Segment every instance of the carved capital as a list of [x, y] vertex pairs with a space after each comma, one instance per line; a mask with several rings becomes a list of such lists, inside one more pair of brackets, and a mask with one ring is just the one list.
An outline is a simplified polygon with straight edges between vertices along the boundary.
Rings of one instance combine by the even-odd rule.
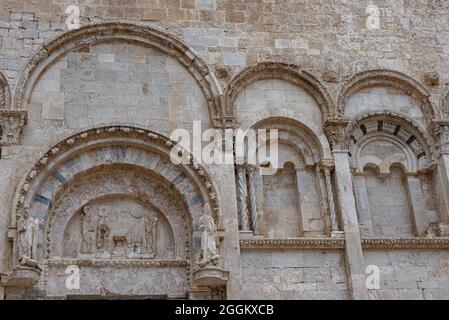
[[20, 135], [26, 122], [27, 118], [27, 112], [23, 110], [0, 110], [0, 119], [1, 137], [0, 144], [3, 146], [12, 145], [16, 145], [19, 143]]
[[449, 154], [449, 120], [437, 120], [433, 122], [433, 134], [439, 148], [440, 154]]
[[326, 119], [325, 126], [324, 130], [326, 135], [333, 150], [341, 150], [345, 148], [344, 138], [345, 136], [345, 131], [349, 121], [348, 119]]
[[322, 158], [320, 162], [320, 167], [322, 171], [326, 171], [330, 172], [334, 169], [335, 163], [333, 159], [326, 158]]

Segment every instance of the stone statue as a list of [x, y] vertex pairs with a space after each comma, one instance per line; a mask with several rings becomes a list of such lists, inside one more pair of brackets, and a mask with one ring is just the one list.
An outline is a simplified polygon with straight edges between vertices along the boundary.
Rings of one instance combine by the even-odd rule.
[[40, 269], [37, 260], [35, 249], [35, 234], [37, 229], [38, 220], [32, 218], [29, 214], [27, 210], [25, 210], [23, 215], [19, 219], [17, 227], [18, 243], [18, 249], [19, 265], [31, 267], [35, 268]]
[[205, 206], [203, 215], [199, 218], [199, 229], [201, 233], [201, 247], [200, 254], [198, 258], [197, 263], [200, 267], [203, 267], [210, 264], [217, 265], [219, 258], [216, 242], [217, 235], [215, 223], [213, 218], [210, 214], [210, 208], [207, 203]]
[[108, 245], [109, 233], [110, 229], [108, 225], [106, 224], [105, 219], [105, 213], [106, 212], [102, 211], [98, 213], [100, 217], [98, 221], [97, 228], [97, 248], [106, 252], [108, 251]]
[[81, 247], [81, 253], [92, 253], [96, 251], [94, 247], [95, 241], [95, 226], [93, 222], [93, 217], [92, 210], [90, 206], [85, 206], [82, 210], [81, 234], [82, 238]]
[[146, 217], [145, 222], [145, 235], [146, 249], [148, 253], [154, 256], [156, 252], [156, 239], [157, 233], [156, 235], [158, 219], [157, 217]]

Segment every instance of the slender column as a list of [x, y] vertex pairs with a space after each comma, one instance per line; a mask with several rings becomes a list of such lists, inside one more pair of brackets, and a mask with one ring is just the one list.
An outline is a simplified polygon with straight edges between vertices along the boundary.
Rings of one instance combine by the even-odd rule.
[[240, 222], [241, 231], [249, 231], [249, 223], [247, 205], [247, 193], [246, 174], [245, 165], [237, 165], [237, 176], [238, 198]]
[[441, 196], [439, 197], [440, 203], [441, 217], [441, 221], [438, 232], [438, 236], [449, 236], [449, 120], [439, 120], [434, 123], [435, 126], [434, 131], [435, 140], [439, 141], [438, 169], [438, 175], [441, 189], [440, 192]]
[[303, 175], [304, 169], [298, 168], [295, 169], [296, 174], [295, 178], [296, 186], [296, 203], [298, 219], [299, 222], [300, 236], [304, 236], [304, 232], [308, 232], [310, 231], [310, 227], [306, 224], [307, 230], [305, 228], [303, 219], [306, 219], [306, 217], [303, 217], [301, 206], [302, 203], [301, 198], [303, 194], [303, 192], [302, 188], [304, 187], [303, 184], [304, 179], [301, 176]]
[[258, 229], [258, 222], [257, 211], [258, 213], [257, 205], [256, 190], [255, 175], [256, 171], [256, 167], [251, 165], [247, 165], [248, 181], [248, 186], [250, 207], [251, 219], [251, 223], [253, 234], [256, 234]]
[[[218, 164], [210, 165], [209, 168], [216, 178], [217, 191], [220, 195], [222, 214], [221, 221], [219, 234], [223, 236], [219, 247], [220, 253], [220, 257], [223, 263], [223, 268], [229, 271], [229, 279], [226, 285], [227, 294], [227, 298], [232, 299], [242, 299], [242, 280], [241, 257], [239, 231], [239, 224], [238, 209], [236, 189], [236, 183], [235, 168], [234, 164], [228, 163], [220, 165]], [[224, 151], [226, 159], [233, 159], [233, 144], [231, 139], [225, 139], [225, 146]], [[195, 294], [197, 298], [204, 299], [204, 295], [197, 291]]]
[[374, 234], [368, 195], [365, 176], [367, 175], [363, 172], [353, 173], [353, 179], [355, 191], [355, 195], [358, 215], [360, 220], [359, 222], [361, 230], [362, 236], [370, 236]]
[[424, 236], [428, 226], [426, 219], [426, 209], [425, 204], [422, 199], [424, 199], [421, 188], [421, 182], [417, 176], [408, 174], [406, 179], [407, 195], [409, 206], [410, 211], [415, 232], [417, 236]]
[[344, 142], [344, 135], [348, 120], [342, 119], [327, 119], [325, 126], [325, 132], [332, 147], [335, 164], [335, 178], [340, 217], [345, 238], [345, 260], [347, 268], [348, 282], [353, 299], [368, 299], [368, 290], [366, 286], [365, 262], [362, 248], [354, 195], [349, 160], [349, 154]]

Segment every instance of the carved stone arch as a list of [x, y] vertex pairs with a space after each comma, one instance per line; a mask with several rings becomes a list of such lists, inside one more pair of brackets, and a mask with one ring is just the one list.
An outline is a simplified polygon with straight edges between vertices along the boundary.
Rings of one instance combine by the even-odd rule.
[[325, 87], [310, 73], [295, 65], [278, 62], [261, 62], [248, 67], [243, 70], [233, 78], [227, 87], [225, 95], [226, 99], [226, 107], [227, 113], [235, 116], [235, 101], [239, 94], [249, 85], [257, 81], [269, 79], [275, 79], [287, 81], [302, 88], [315, 99], [320, 108], [322, 114], [323, 120], [330, 116], [334, 115], [334, 104], [332, 98]]
[[351, 96], [363, 89], [376, 86], [391, 87], [399, 90], [412, 97], [418, 104], [422, 111], [428, 125], [430, 126], [433, 120], [437, 114], [430, 100], [430, 94], [426, 88], [416, 80], [409, 76], [400, 72], [386, 69], [375, 69], [361, 72], [355, 75], [346, 82], [340, 92], [337, 103], [337, 112], [339, 117], [344, 117], [345, 113], [345, 109], [348, 101]]
[[4, 74], [0, 71], [0, 109], [6, 109], [10, 108], [11, 102], [11, 96], [10, 89], [7, 78], [6, 78]]
[[63, 54], [71, 50], [84, 46], [95, 43], [113, 40], [122, 40], [136, 42], [159, 50], [174, 58], [183, 65], [194, 78], [202, 90], [208, 104], [211, 123], [217, 123], [223, 113], [220, 97], [222, 91], [216, 77], [209, 69], [206, 63], [180, 39], [162, 30], [147, 26], [118, 22], [109, 22], [100, 24], [92, 24], [65, 33], [53, 40], [43, 45], [40, 49], [28, 62], [21, 71], [15, 86], [12, 109], [20, 109], [25, 107], [24, 101], [28, 98], [34, 84], [45, 68]]
[[408, 172], [415, 172], [423, 170], [430, 170], [433, 166], [436, 159], [435, 150], [435, 146], [430, 136], [424, 128], [413, 120], [402, 114], [390, 112], [378, 112], [376, 113], [365, 113], [351, 120], [345, 131], [344, 138], [345, 147], [350, 152], [352, 164], [356, 170], [363, 171], [364, 164], [359, 162], [358, 156], [362, 148], [372, 141], [382, 141], [386, 139], [393, 145], [396, 145], [403, 153], [406, 160], [403, 164]]
[[283, 117], [271, 117], [259, 121], [252, 125], [251, 128], [257, 131], [259, 129], [277, 129], [279, 133], [279, 139], [289, 141], [295, 145], [297, 149], [301, 151], [305, 157], [305, 160], [308, 165], [312, 165], [318, 163], [323, 158], [331, 158], [331, 154], [326, 151], [330, 150], [316, 135], [308, 126], [294, 119]]
[[[72, 264], [85, 264], [96, 271], [111, 268], [123, 277], [123, 268], [139, 269], [139, 278], [147, 268], [153, 270], [152, 277], [156, 277], [165, 268], [172, 273], [166, 285], [173, 287], [178, 283], [177, 290], [166, 289], [173, 294], [184, 294], [198, 276], [193, 274], [194, 259], [200, 254], [201, 234], [201, 218], [210, 215], [216, 226], [220, 226], [220, 207], [215, 187], [206, 169], [193, 163], [193, 157], [165, 136], [144, 129], [122, 125], [110, 125], [86, 130], [66, 137], [43, 154], [20, 183], [15, 195], [12, 213], [12, 223], [16, 224], [23, 217], [30, 217], [38, 221], [39, 228], [34, 239], [36, 259], [39, 264], [43, 264], [42, 289], [59, 290], [56, 294], [66, 295], [64, 285], [47, 285], [47, 280], [55, 282], [57, 278], [57, 269]], [[85, 210], [86, 206], [94, 206], [95, 240], [97, 244], [101, 213], [105, 210], [111, 213], [105, 226], [116, 226], [105, 229], [108, 248], [119, 248], [122, 253], [115, 253], [116, 249], [105, 251], [82, 251], [84, 238], [80, 239], [83, 214], [75, 223], [76, 237], [79, 241], [74, 258], [64, 253], [61, 257], [58, 241], [66, 241], [66, 228], [76, 215]], [[159, 215], [163, 218], [154, 220], [166, 231], [161, 239], [173, 238], [174, 246], [164, 247], [171, 254], [149, 253], [141, 249], [150, 242], [142, 237], [142, 228], [148, 228], [146, 222]], [[114, 225], [112, 218], [124, 221], [135, 220], [117, 218], [117, 214], [130, 214], [134, 217], [139, 210], [144, 213], [142, 223], [130, 222], [122, 230], [122, 225]], [[173, 147], [183, 154], [187, 163], [176, 165], [171, 162], [170, 153]], [[18, 261], [17, 254], [22, 248], [15, 237], [14, 244], [16, 265]], [[153, 292], [145, 281], [143, 292]], [[134, 286], [139, 284], [129, 282], [125, 277], [127, 285]], [[123, 242], [126, 249], [123, 256]], [[104, 204], [100, 199], [108, 199]], [[156, 237], [154, 231], [150, 237]], [[108, 256], [98, 255], [102, 252]]]
[[449, 84], [446, 84], [441, 94], [440, 101], [440, 108], [441, 118], [446, 119], [448, 119], [449, 117]]
[[[166, 178], [173, 183], [181, 183], [185, 178], [190, 177], [198, 187], [201, 192], [201, 199], [208, 202], [212, 210], [215, 222], [219, 225], [220, 219], [220, 209], [218, 196], [214, 185], [207, 171], [204, 167], [193, 162], [193, 158], [188, 151], [184, 150], [173, 141], [162, 135], [146, 129], [123, 125], [109, 125], [111, 126], [96, 127], [74, 134], [68, 136], [44, 153], [34, 165], [27, 175], [23, 177], [15, 194], [12, 219], [14, 220], [22, 213], [23, 209], [29, 208], [30, 201], [33, 201], [33, 193], [43, 180], [49, 176], [53, 167], [60, 164], [65, 159], [85, 148], [92, 148], [93, 145], [102, 145], [106, 143], [115, 143], [145, 146], [160, 153], [165, 158], [170, 171], [167, 166]], [[181, 151], [190, 162], [186, 164], [174, 165], [170, 163], [170, 151], [175, 146]], [[169, 176], [175, 174], [175, 169], [183, 172], [183, 177], [175, 177]]]

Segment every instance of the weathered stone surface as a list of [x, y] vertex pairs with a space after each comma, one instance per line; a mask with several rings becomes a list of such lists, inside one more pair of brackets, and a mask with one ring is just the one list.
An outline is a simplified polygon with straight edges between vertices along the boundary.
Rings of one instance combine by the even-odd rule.
[[[366, 3], [339, 0], [303, 1], [274, 0], [264, 1], [196, 0], [166, 1], [79, 1], [80, 27], [69, 31], [65, 1], [49, 1], [3, 0], [0, 12], [0, 256], [0, 299], [21, 299], [113, 296], [234, 299], [448, 299], [449, 171], [448, 7], [437, 1], [379, 3], [379, 30], [367, 23]], [[202, 122], [202, 130], [232, 128], [278, 130], [278, 171], [271, 175], [260, 175], [271, 163], [197, 165], [189, 150], [176, 150], [190, 161], [185, 165], [174, 165], [169, 154], [176, 142], [168, 138], [175, 129], [186, 129], [191, 136], [194, 132], [193, 120]], [[66, 286], [67, 266], [79, 266], [81, 288], [73, 291]], [[367, 287], [367, 266], [380, 268], [380, 288]], [[24, 285], [34, 287], [24, 293]], [[231, 146], [226, 155], [233, 157]]]

